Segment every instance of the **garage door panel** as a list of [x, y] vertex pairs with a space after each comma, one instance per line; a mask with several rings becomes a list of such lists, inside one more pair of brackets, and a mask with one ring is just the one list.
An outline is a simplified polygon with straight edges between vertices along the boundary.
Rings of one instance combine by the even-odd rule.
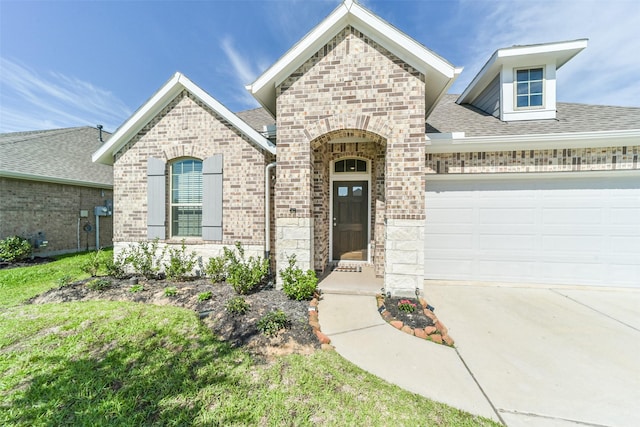
[[471, 180], [427, 181], [426, 206], [425, 277], [432, 279], [572, 284], [593, 284], [607, 286], [640, 286], [640, 178], [623, 176], [610, 178], [530, 179], [475, 181]]

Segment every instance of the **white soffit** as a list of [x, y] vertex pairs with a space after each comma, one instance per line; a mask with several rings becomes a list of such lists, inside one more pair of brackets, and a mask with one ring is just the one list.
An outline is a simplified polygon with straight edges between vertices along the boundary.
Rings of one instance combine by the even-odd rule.
[[394, 54], [424, 74], [426, 79], [426, 92], [427, 110], [431, 110], [461, 72], [463, 68], [456, 68], [447, 61], [358, 4], [351, 0], [345, 0], [341, 5], [297, 43], [255, 81], [245, 87], [258, 101], [261, 105], [275, 117], [276, 109], [276, 87], [280, 84], [346, 26], [351, 25]]
[[252, 128], [245, 122], [181, 73], [176, 72], [169, 80], [118, 129], [101, 148], [92, 155], [93, 162], [113, 165], [113, 155], [132, 138], [180, 93], [185, 89], [235, 127], [259, 148], [275, 155], [275, 146], [267, 139]]
[[550, 62], [555, 62], [557, 70], [558, 69], [587, 47], [588, 39], [576, 39], [578, 40], [531, 45], [515, 46], [496, 50], [456, 101], [459, 104], [467, 104], [472, 103], [475, 99], [500, 72], [505, 64], [518, 66], [541, 65]]

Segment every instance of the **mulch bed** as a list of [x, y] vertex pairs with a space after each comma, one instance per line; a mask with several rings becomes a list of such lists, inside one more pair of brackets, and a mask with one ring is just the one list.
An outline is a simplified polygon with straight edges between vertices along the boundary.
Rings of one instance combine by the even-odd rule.
[[33, 257], [35, 258], [30, 258], [16, 262], [11, 263], [4, 261], [0, 261], [0, 269], [6, 269], [22, 267], [26, 267], [41, 264], [45, 264], [56, 260], [54, 258], [46, 257]]
[[[100, 291], [88, 289], [87, 283], [96, 278], [84, 280], [45, 292], [29, 301], [34, 304], [95, 300], [126, 301], [159, 305], [172, 305], [192, 310], [198, 314], [202, 320], [218, 337], [236, 347], [243, 347], [255, 356], [269, 359], [273, 356], [293, 353], [308, 354], [321, 347], [319, 328], [314, 326], [317, 322], [317, 302], [291, 300], [281, 291], [268, 286], [247, 295], [242, 295], [251, 308], [244, 315], [235, 315], [227, 311], [225, 307], [228, 300], [239, 295], [226, 283], [212, 283], [205, 278], [182, 282], [176, 282], [168, 280], [153, 280], [139, 279], [139, 284], [145, 289], [136, 293], [131, 291], [134, 284], [130, 279], [117, 279], [109, 277], [100, 277], [110, 282], [106, 289]], [[289, 321], [287, 328], [283, 329], [274, 337], [265, 336], [257, 328], [258, 320], [267, 313], [278, 309], [284, 311]], [[165, 287], [176, 287], [176, 296], [166, 296], [164, 291]], [[200, 301], [198, 296], [211, 291], [211, 299]]]
[[[448, 330], [440, 320], [436, 317], [427, 301], [422, 298], [416, 299], [409, 298], [387, 297], [380, 294], [376, 295], [378, 310], [384, 320], [394, 327], [406, 333], [417, 337], [423, 339], [450, 346], [454, 346], [454, 340], [448, 335]], [[408, 300], [417, 305], [414, 312], [408, 313], [399, 309], [397, 304], [402, 300]]]

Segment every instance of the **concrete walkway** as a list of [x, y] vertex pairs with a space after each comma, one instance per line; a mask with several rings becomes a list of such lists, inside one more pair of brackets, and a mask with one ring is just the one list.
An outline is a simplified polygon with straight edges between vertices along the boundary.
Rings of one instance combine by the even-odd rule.
[[[380, 291], [380, 283], [366, 284], [361, 273], [332, 273], [330, 279], [319, 283], [325, 293], [319, 307], [319, 319], [323, 332], [330, 337], [338, 353], [360, 367], [396, 385], [434, 400], [517, 427], [522, 426], [635, 426], [640, 425], [640, 298], [640, 291], [579, 288], [504, 287], [481, 285], [460, 285], [448, 283], [429, 283], [425, 285], [425, 296], [456, 341], [456, 350], [412, 337], [388, 325], [377, 312], [374, 294]], [[351, 282], [357, 295], [350, 295], [347, 287]]]

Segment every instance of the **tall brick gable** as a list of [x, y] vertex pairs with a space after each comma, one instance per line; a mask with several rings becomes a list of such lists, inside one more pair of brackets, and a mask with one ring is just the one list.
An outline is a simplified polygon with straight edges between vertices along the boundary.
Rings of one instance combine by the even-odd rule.
[[[384, 221], [409, 220], [424, 225], [424, 184], [425, 80], [422, 74], [351, 26], [347, 26], [277, 87], [278, 164], [276, 190], [276, 222], [281, 225], [278, 237], [284, 240], [278, 242], [278, 262], [283, 261], [287, 251], [295, 252], [304, 266], [322, 269], [327, 259], [326, 250], [328, 246], [327, 217], [329, 192], [327, 176], [331, 161], [347, 155], [356, 156], [371, 160], [375, 190], [372, 194], [372, 204], [376, 204], [372, 218], [372, 239], [376, 241], [374, 251], [380, 259], [384, 237], [379, 235]], [[334, 146], [336, 139], [348, 141], [351, 136], [369, 141], [344, 151]], [[298, 239], [287, 239], [289, 227], [306, 227], [309, 231]], [[374, 259], [378, 272], [382, 272], [384, 260]], [[418, 260], [416, 270], [423, 266]]]

